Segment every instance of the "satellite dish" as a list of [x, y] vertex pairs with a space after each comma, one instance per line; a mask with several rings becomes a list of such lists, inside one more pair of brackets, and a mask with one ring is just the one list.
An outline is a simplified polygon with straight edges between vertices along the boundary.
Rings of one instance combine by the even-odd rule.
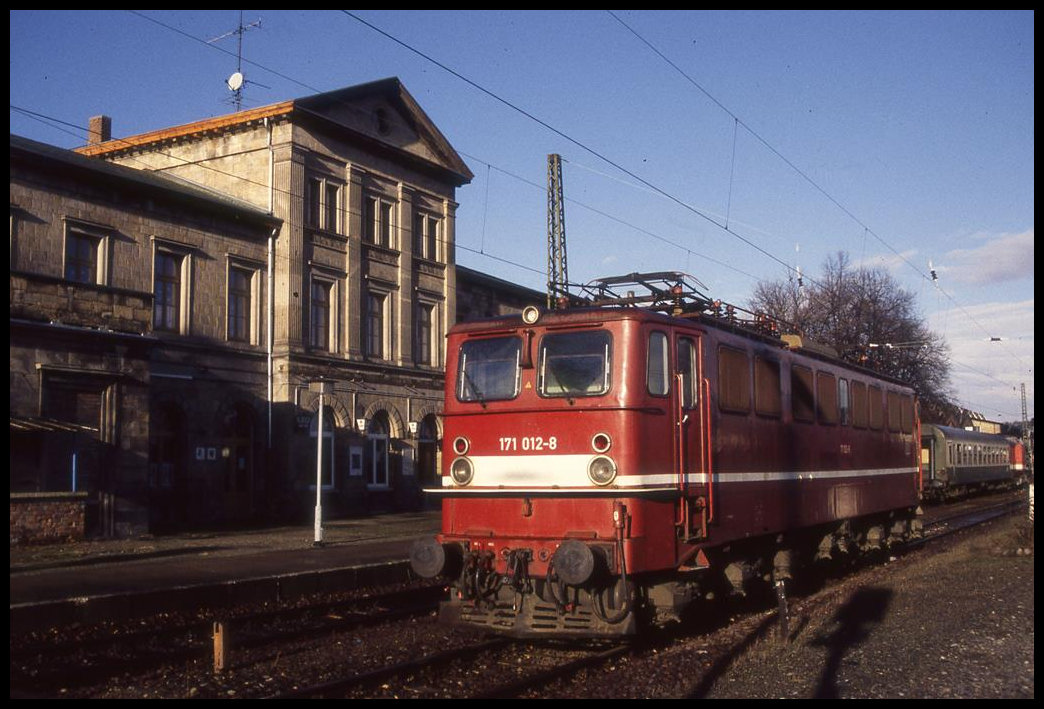
[[229, 89], [233, 91], [238, 91], [243, 86], [244, 80], [243, 74], [237, 71], [230, 76], [226, 82]]

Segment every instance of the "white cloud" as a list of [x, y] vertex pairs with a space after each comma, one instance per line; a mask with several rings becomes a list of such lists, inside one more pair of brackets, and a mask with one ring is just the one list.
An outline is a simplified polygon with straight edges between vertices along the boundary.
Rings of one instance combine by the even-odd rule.
[[960, 283], [978, 285], [1004, 282], [1033, 277], [1034, 241], [1034, 231], [1030, 230], [1017, 234], [1005, 234], [990, 238], [981, 246], [970, 249], [956, 249], [947, 253], [943, 264], [937, 264], [938, 270], [947, 275], [948, 279]]
[[1030, 299], [1016, 302], [995, 302], [942, 311], [929, 317], [929, 328], [945, 337], [950, 347], [952, 381], [957, 399], [963, 406], [983, 413], [989, 418], [1005, 421], [1016, 421], [1021, 415], [1021, 385], [1026, 384], [1029, 416], [1034, 416], [1033, 362], [1034, 358], [1034, 300]]

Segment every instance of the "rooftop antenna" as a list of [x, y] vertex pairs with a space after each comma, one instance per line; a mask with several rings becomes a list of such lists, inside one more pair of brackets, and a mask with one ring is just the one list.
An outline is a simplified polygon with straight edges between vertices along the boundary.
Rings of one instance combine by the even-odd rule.
[[239, 13], [239, 24], [236, 29], [209, 40], [207, 43], [214, 43], [220, 40], [233, 35], [237, 35], [237, 69], [226, 81], [226, 86], [232, 93], [232, 99], [237, 113], [241, 110], [242, 100], [242, 91], [244, 84], [253, 82], [247, 82], [242, 72], [242, 50], [243, 34], [247, 31], [261, 26], [261, 18], [248, 25], [243, 25], [243, 13], [242, 9]]

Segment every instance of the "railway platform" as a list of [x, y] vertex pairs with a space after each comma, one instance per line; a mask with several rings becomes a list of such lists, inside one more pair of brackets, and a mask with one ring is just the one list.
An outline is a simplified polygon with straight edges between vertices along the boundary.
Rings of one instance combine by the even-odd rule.
[[408, 552], [412, 540], [438, 532], [442, 513], [427, 511], [328, 521], [323, 524], [322, 544], [316, 546], [313, 525], [228, 532], [203, 532], [119, 540], [94, 540], [37, 546], [10, 547], [10, 619], [12, 635], [51, 625], [79, 622], [90, 623], [200, 607], [218, 607], [244, 602], [279, 601], [305, 595], [361, 586], [402, 582], [409, 579]]

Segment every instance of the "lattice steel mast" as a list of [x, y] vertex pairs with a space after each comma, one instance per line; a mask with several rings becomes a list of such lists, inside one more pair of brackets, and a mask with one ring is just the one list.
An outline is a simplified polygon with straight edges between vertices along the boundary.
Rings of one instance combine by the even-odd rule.
[[548, 309], [556, 309], [560, 297], [569, 298], [566, 246], [563, 187], [560, 154], [548, 154], [548, 274], [547, 305]]

